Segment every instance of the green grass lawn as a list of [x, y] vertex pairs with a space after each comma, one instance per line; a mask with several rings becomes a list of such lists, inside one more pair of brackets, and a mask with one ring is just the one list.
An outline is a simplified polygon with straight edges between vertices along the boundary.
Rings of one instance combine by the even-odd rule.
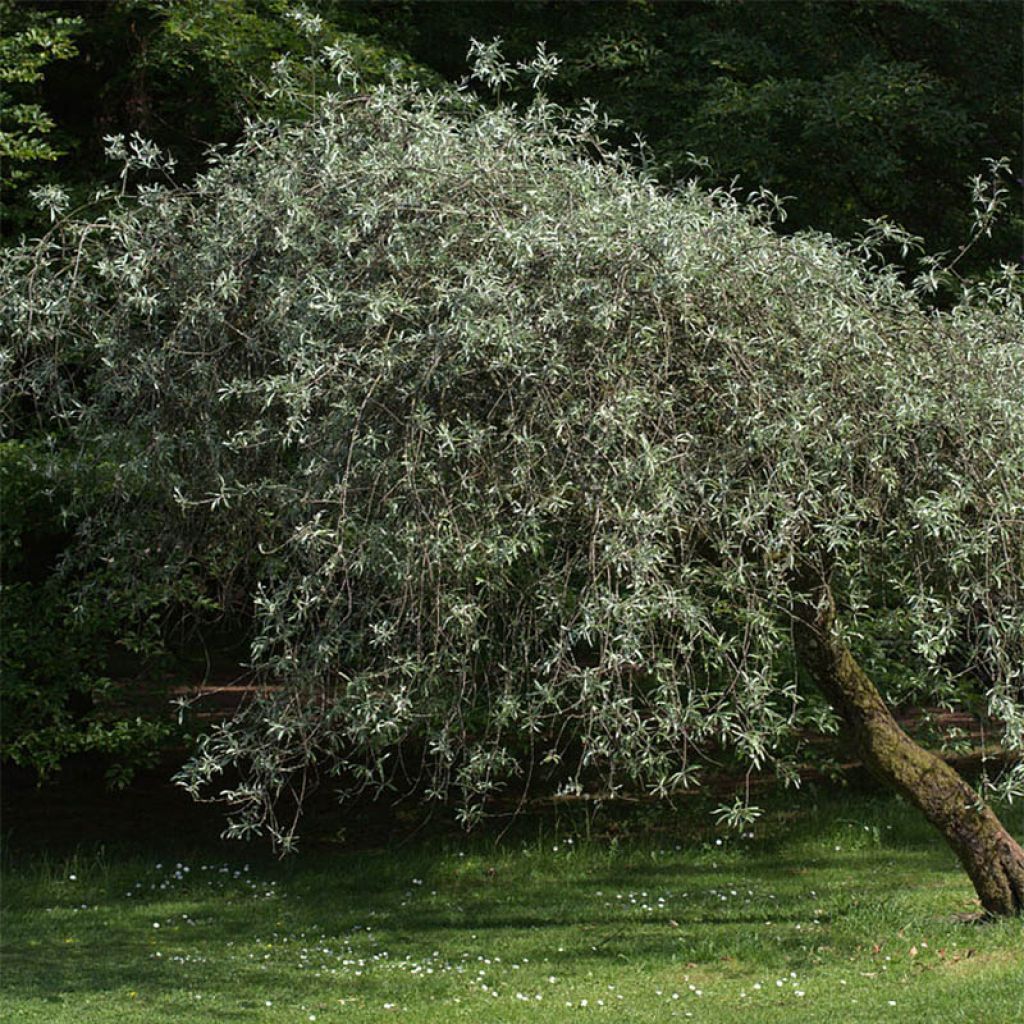
[[[912, 1022], [1010, 1024], [1024, 1022], [1024, 932], [1020, 921], [973, 925], [954, 918], [974, 908], [972, 889], [947, 849], [899, 802], [860, 798], [802, 799], [787, 815], [778, 811], [760, 824], [753, 838], [710, 834], [688, 842], [663, 831], [615, 842], [576, 835], [571, 824], [549, 825], [529, 838], [441, 840], [368, 851], [310, 849], [282, 863], [242, 846], [211, 852], [175, 850], [172, 836], [146, 855], [82, 849], [66, 859], [8, 852], [3, 892], [1, 1020], [25, 1024], [166, 1022], [372, 1022], [400, 1019], [419, 1022], [606, 1021], [807, 1022]], [[1019, 834], [1022, 816], [1017, 810], [1008, 822]]]

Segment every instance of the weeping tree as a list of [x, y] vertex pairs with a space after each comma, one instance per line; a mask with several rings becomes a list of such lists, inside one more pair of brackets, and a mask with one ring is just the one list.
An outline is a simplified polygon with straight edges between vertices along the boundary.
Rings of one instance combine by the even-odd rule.
[[[227, 801], [235, 836], [267, 830], [285, 847], [295, 841], [294, 805], [318, 776], [342, 790], [405, 785], [456, 803], [471, 821], [501, 787], [544, 773], [566, 792], [672, 791], [698, 786], [705, 758], [728, 747], [752, 767], [794, 777], [791, 737], [810, 724], [838, 731], [853, 753], [925, 815], [955, 851], [987, 912], [1018, 915], [1024, 906], [1024, 852], [985, 802], [987, 786], [1017, 798], [1024, 792], [1024, 359], [1019, 280], [1010, 267], [938, 312], [919, 293], [954, 274], [934, 263], [909, 285], [878, 256], [878, 241], [896, 229], [875, 224], [856, 245], [809, 233], [780, 237], [774, 198], [656, 187], [635, 155], [609, 150], [595, 110], [563, 110], [539, 96], [528, 108], [485, 107], [469, 95], [393, 84], [321, 96], [303, 124], [257, 123], [188, 188], [160, 181], [161, 156], [140, 140], [111, 140], [127, 170], [158, 174], [95, 217], [64, 213], [59, 192], [42, 193], [55, 224], [48, 236], [2, 253], [1, 288], [10, 429], [35, 431], [39, 473], [99, 475], [102, 487], [62, 489], [75, 535], [60, 568], [82, 608], [115, 600], [127, 631], [214, 606], [249, 622], [252, 670], [272, 686], [205, 737], [181, 777], [190, 790]], [[1006, 769], [977, 790], [898, 727], [891, 701], [974, 702], [1000, 729]], [[552, 72], [549, 55], [512, 69], [492, 47], [477, 47], [476, 74], [491, 85]], [[982, 225], [1001, 197], [977, 182]], [[724, 816], [741, 823], [757, 813], [740, 799]], [[342, 52], [329, 54], [340, 81], [348, 72]]]

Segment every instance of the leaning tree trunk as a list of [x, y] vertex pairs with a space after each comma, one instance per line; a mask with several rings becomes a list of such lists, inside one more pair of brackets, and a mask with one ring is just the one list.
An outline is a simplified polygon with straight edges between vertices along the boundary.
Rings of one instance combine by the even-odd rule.
[[974, 790], [944, 760], [915, 743], [897, 724], [875, 686], [844, 643], [834, 635], [835, 603], [828, 585], [819, 581], [812, 591], [812, 601], [797, 608], [794, 628], [798, 656], [844, 723], [855, 752], [876, 775], [918, 807], [949, 843], [972, 881], [985, 911], [992, 915], [1019, 915], [1024, 913], [1024, 851], [990, 809], [981, 805]]

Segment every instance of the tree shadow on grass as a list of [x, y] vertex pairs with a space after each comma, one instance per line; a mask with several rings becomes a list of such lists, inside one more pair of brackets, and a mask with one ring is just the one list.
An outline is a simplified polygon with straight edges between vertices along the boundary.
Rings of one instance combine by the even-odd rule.
[[[244, 890], [212, 891], [197, 878], [168, 893], [147, 892], [132, 898], [110, 895], [94, 910], [75, 917], [69, 903], [47, 922], [43, 903], [54, 903], [42, 882], [7, 902], [3, 987], [12, 995], [24, 999], [50, 1000], [131, 989], [168, 1001], [196, 976], [205, 990], [246, 991], [273, 984], [276, 991], [311, 985], [310, 975], [301, 971], [295, 955], [302, 944], [329, 946], [334, 964], [387, 950], [394, 959], [440, 950], [448, 957], [498, 948], [535, 959], [544, 955], [561, 970], [578, 971], [613, 962], [635, 962], [653, 968], [691, 961], [711, 967], [725, 958], [752, 959], [767, 970], [807, 959], [809, 945], [826, 941], [829, 917], [812, 913], [828, 894], [810, 896], [810, 887], [826, 890], [832, 881], [815, 881], [817, 871], [868, 880], [863, 897], [881, 907], [896, 905], [907, 892], [907, 872], [921, 878], [941, 871], [943, 859], [934, 849], [904, 851], [897, 871], [882, 871], [888, 851], [865, 851], [824, 857], [723, 865], [682, 863], [581, 864], [575, 878], [563, 863], [561, 877], [528, 877], [536, 862], [494, 878], [467, 878], [449, 858], [444, 861], [426, 851], [398, 854], [387, 862], [359, 853], [266, 867], [258, 882], [277, 874], [279, 897], [263, 900]], [[268, 940], [276, 933], [294, 940], [286, 949], [278, 937], [267, 968], [249, 956], [256, 935]], [[653, 907], [663, 885], [668, 903], [646, 912], [614, 898], [633, 888], [646, 891]], [[152, 922], [185, 913], [198, 925], [171, 924], [154, 931]], [[434, 871], [422, 887], [409, 888], [410, 869]], [[735, 884], [738, 896], [720, 900], [724, 884]], [[795, 870], [808, 890], [792, 891]], [[806, 930], [815, 916], [822, 926], [813, 932]], [[201, 961], [181, 963], [174, 957], [202, 957]], [[375, 986], [372, 972], [359, 983]]]
[[[654, 966], [690, 961], [711, 965], [734, 955], [770, 969], [807, 958], [810, 944], [827, 942], [854, 894], [885, 916], [905, 906], [915, 887], [959, 875], [943, 842], [894, 801], [834, 800], [811, 804], [789, 834], [769, 832], [747, 846], [731, 840], [720, 853], [705, 840], [669, 852], [643, 839], [552, 856], [540, 841], [497, 844], [486, 837], [418, 843], [374, 851], [318, 848], [281, 863], [264, 850], [205, 840], [209, 833], [177, 829], [175, 816], [160, 820], [158, 799], [143, 821], [127, 822], [112, 837], [106, 823], [131, 808], [114, 802], [96, 828], [77, 828], [90, 812], [64, 794], [66, 818], [54, 843], [47, 842], [47, 804], [37, 808], [5, 895], [4, 987], [12, 996], [43, 1000], [132, 989], [172, 1003], [194, 972], [205, 988], [247, 992], [272, 983], [281, 990], [312, 984], [290, 956], [277, 953], [265, 971], [241, 952], [257, 935], [288, 934], [369, 953], [386, 945], [397, 958], [439, 948], [449, 955], [501, 946], [535, 959], [538, 951], [568, 971], [622, 960]], [[128, 874], [158, 861], [252, 863], [257, 881], [277, 881], [279, 898], [262, 900], [233, 881], [212, 889], [197, 875], [165, 892], [146, 889], [127, 899]], [[110, 874], [88, 898], [101, 906], [94, 921], [69, 917], [77, 892], [57, 889], [46, 871], [31, 872], [39, 851], [58, 852], [85, 848], [93, 840], [108, 847], [101, 867]], [[188, 931], [160, 930], [157, 946], [151, 923], [172, 912], [190, 914], [201, 925]], [[119, 860], [118, 837], [126, 841], [135, 861]], [[641, 891], [652, 911], [646, 912], [627, 901]], [[218, 1021], [247, 1015], [242, 1005], [236, 1012], [217, 1009]], [[371, 946], [363, 928], [372, 921], [381, 946]], [[171, 956], [205, 956], [203, 963], [176, 963]], [[829, 835], [850, 848], [827, 853]], [[47, 921], [45, 913], [57, 903], [61, 914]]]

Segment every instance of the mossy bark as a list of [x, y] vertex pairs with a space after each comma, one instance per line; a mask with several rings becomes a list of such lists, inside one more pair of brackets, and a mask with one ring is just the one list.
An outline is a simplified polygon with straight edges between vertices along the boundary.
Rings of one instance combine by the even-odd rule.
[[899, 727], [877, 689], [845, 644], [834, 635], [835, 603], [829, 587], [821, 581], [808, 589], [810, 599], [796, 608], [794, 628], [798, 656], [842, 720], [853, 749], [875, 775], [910, 800], [944, 836], [971, 879], [984, 910], [991, 915], [1011, 916], [1024, 914], [1024, 851], [990, 809], [981, 805], [976, 793], [946, 761], [918, 745]]

